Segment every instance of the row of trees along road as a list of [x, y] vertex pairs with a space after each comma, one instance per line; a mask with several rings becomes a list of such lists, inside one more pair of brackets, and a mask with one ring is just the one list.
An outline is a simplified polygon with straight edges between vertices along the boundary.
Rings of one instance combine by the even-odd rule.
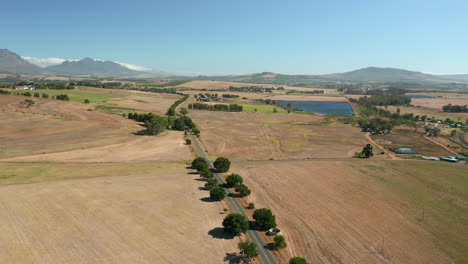
[[[227, 194], [226, 190], [219, 185], [208, 165], [204, 158], [198, 157], [192, 161], [191, 166], [199, 172], [201, 177], [206, 179], [205, 189], [210, 190], [210, 198], [216, 201], [220, 201], [224, 199]], [[231, 213], [225, 217], [222, 223], [224, 232], [234, 236], [238, 236], [246, 232], [250, 226], [248, 220], [242, 215], [238, 213]], [[270, 209], [262, 208], [254, 211], [253, 216], [255, 229], [261, 231], [265, 231], [277, 227], [276, 218]], [[226, 177], [226, 188], [235, 188], [238, 197], [245, 197], [251, 194], [251, 190], [245, 185], [242, 177], [238, 174], [232, 173]], [[258, 256], [258, 250], [254, 242], [245, 241], [238, 244], [241, 256], [247, 261]], [[231, 164], [230, 160], [224, 157], [218, 157], [213, 164], [216, 171], [220, 173], [228, 172], [230, 168]], [[279, 235], [274, 237], [274, 243], [270, 244], [270, 249], [277, 250], [286, 248], [286, 242], [283, 236]], [[299, 264], [306, 263], [305, 259], [296, 256], [289, 261], [293, 264]], [[250, 203], [247, 209], [254, 209], [254, 204]]]

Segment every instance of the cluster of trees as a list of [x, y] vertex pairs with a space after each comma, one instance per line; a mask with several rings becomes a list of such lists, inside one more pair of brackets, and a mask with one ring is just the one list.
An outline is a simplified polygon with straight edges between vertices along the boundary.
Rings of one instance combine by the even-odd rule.
[[293, 90], [289, 90], [291, 91], [287, 91], [286, 94], [298, 93], [309, 94], [324, 94], [325, 91], [323, 90], [313, 90], [307, 91]]
[[172, 104], [167, 113], [168, 116], [175, 116], [176, 112], [176, 107], [185, 101], [189, 98], [189, 95], [184, 95], [184, 97], [178, 100]]
[[399, 95], [389, 94], [385, 94], [383, 95], [377, 95], [369, 97], [365, 96], [360, 98], [357, 100], [351, 98], [350, 101], [353, 101], [364, 107], [368, 107], [370, 108], [375, 106], [396, 105], [406, 105], [410, 103], [411, 102], [411, 98], [405, 96]]
[[0, 94], [4, 94], [9, 95], [11, 94], [11, 92], [3, 90], [0, 89]]
[[135, 90], [147, 92], [156, 93], [162, 93], [177, 94], [184, 95], [179, 93], [178, 92], [176, 88], [151, 88], [145, 87], [143, 88], [131, 88], [131, 90]]
[[394, 87], [392, 86], [385, 89], [381, 88], [370, 88], [368, 87], [364, 88], [360, 86], [355, 86], [351, 85], [351, 86], [342, 87], [337, 90], [346, 94], [350, 94], [371, 95], [402, 95], [408, 92], [407, 90], [399, 87]]
[[68, 101], [70, 100], [69, 96], [66, 94], [59, 94], [55, 96], [55, 99], [59, 100]]
[[192, 103], [194, 104], [189, 104], [188, 108], [191, 109], [203, 110], [218, 111], [236, 112], [240, 112], [243, 111], [243, 107], [241, 105], [233, 104], [215, 104], [197, 103]]
[[[272, 93], [274, 89], [275, 91], [276, 89], [281, 90], [279, 89], [283, 87], [276, 88], [272, 87], [271, 88], [255, 86], [253, 86], [237, 87], [231, 86], [227, 89], [230, 91], [241, 92], [260, 93]], [[284, 88], [283, 89], [284, 91]]]
[[239, 96], [240, 95], [228, 94], [222, 94], [222, 97], [225, 98], [238, 98]]
[[443, 112], [448, 112], [457, 113], [464, 112], [468, 112], [468, 110], [467, 105], [455, 105], [449, 104], [442, 107]]
[[234, 188], [235, 186], [235, 191], [237, 192], [239, 197], [245, 197], [251, 194], [251, 190], [244, 184], [243, 183], [243, 179], [240, 175], [236, 174], [231, 174], [226, 177], [226, 184], [228, 188]]
[[377, 118], [367, 119], [360, 119], [358, 120], [358, 124], [362, 129], [363, 131], [368, 132], [378, 133], [385, 132], [389, 133], [394, 126], [395, 126], [395, 122], [392, 120], [386, 120], [381, 118], [375, 117]]
[[184, 131], [186, 126], [187, 127], [192, 130], [193, 133], [198, 136], [200, 132], [196, 125], [190, 117], [184, 115], [177, 118], [178, 117], [169, 116], [165, 117], [159, 116], [153, 113], [142, 114], [136, 113], [130, 113], [127, 115], [129, 119], [132, 119], [138, 122], [144, 122], [146, 129], [144, 134], [151, 135], [156, 135], [162, 132], [166, 129], [171, 129], [175, 130]]

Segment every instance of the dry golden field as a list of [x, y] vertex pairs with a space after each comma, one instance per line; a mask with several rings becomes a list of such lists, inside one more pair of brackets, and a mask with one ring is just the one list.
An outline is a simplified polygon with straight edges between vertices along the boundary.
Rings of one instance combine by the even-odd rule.
[[282, 264], [292, 256], [303, 256], [311, 263], [454, 263], [465, 263], [468, 259], [467, 202], [468, 197], [466, 168], [459, 165], [411, 161], [350, 161], [294, 161], [287, 161], [257, 161], [237, 163], [232, 171], [243, 176], [248, 186], [252, 188], [252, 195], [245, 198], [245, 203], [254, 202], [257, 208], [270, 208], [276, 216], [278, 225], [287, 241], [288, 247], [277, 255]]

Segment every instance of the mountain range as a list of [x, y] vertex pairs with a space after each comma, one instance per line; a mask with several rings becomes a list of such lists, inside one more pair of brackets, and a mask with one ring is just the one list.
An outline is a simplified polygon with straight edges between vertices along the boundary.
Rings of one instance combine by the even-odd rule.
[[[290, 75], [267, 72], [241, 75], [215, 76], [199, 76], [191, 79], [228, 81], [250, 83], [256, 83], [304, 86], [320, 83], [349, 82], [371, 82], [418, 83], [436, 83], [459, 82], [468, 82], [468, 74], [463, 75], [434, 75], [420, 72], [391, 68], [369, 67], [347, 72], [322, 75]], [[138, 71], [130, 69], [119, 63], [108, 61], [103, 61], [87, 58], [77, 61], [65, 61], [61, 64], [50, 66], [43, 68], [29, 62], [17, 54], [7, 49], [0, 49], [0, 73], [39, 75], [93, 76], [125, 77], [142, 75], [143, 77], [148, 76], [149, 72]]]
[[41, 74], [48, 75], [82, 76], [99, 76], [122, 77], [134, 76], [144, 74], [147, 72], [138, 71], [130, 69], [118, 63], [110, 61], [103, 61], [87, 58], [77, 61], [65, 61], [61, 64], [50, 66], [43, 68], [33, 64], [27, 61], [17, 54], [7, 49], [0, 49], [0, 73], [24, 74], [35, 75]]

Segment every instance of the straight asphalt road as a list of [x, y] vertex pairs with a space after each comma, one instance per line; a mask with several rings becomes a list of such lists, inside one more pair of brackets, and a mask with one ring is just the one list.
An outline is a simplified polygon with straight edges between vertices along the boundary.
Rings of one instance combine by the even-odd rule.
[[[259, 235], [257, 231], [248, 229], [246, 234], [250, 237], [251, 241], [255, 243], [259, 252], [261, 259], [264, 264], [276, 264], [276, 261], [268, 249], [265, 248], [265, 244], [262, 239]], [[234, 211], [244, 216], [249, 221], [248, 217], [243, 208], [235, 198], [231, 195], [231, 191], [226, 188], [228, 194], [227, 199]], [[209, 167], [215, 171], [211, 161], [207, 158], [197, 139], [190, 130], [187, 130], [187, 134], [189, 134], [200, 157], [204, 158], [209, 165]], [[220, 184], [224, 184], [223, 180], [217, 173], [213, 173]]]

